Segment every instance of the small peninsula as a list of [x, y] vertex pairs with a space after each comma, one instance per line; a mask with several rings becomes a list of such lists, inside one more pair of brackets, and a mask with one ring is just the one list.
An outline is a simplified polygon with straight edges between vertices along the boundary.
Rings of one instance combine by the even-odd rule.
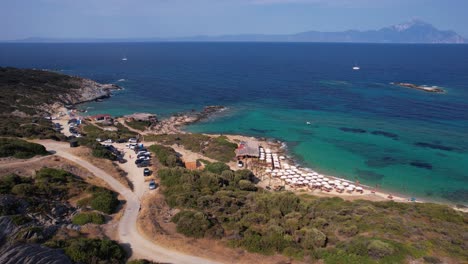
[[433, 93], [445, 93], [447, 92], [443, 89], [437, 86], [415, 85], [417, 84], [410, 83], [398, 82], [391, 82], [390, 84], [402, 87], [419, 90], [426, 92]]

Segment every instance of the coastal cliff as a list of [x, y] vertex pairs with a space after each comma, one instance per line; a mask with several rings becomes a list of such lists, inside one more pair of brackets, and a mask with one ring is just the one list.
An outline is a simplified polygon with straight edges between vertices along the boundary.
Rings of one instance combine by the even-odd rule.
[[0, 67], [0, 90], [1, 94], [0, 101], [0, 115], [11, 115], [20, 117], [35, 116], [42, 116], [50, 114], [54, 109], [68, 105], [72, 106], [77, 104], [104, 98], [110, 97], [112, 90], [121, 89], [117, 85], [111, 84], [101, 84], [92, 80], [79, 77], [65, 75], [49, 71], [30, 69], [20, 69], [8, 67]]

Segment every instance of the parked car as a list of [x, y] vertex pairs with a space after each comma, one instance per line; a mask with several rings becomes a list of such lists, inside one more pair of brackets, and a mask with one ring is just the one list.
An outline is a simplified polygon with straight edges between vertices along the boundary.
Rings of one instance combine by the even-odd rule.
[[108, 139], [103, 142], [109, 144], [113, 143], [113, 140], [112, 139]]
[[149, 184], [149, 189], [152, 190], [156, 189], [156, 184], [154, 180], [151, 180]]
[[143, 173], [144, 176], [147, 177], [145, 176], [150, 176], [151, 174], [151, 170], [148, 168], [144, 168]]
[[141, 163], [139, 163], [138, 162], [137, 167], [140, 168], [151, 166], [151, 163], [149, 161], [145, 161]]
[[138, 142], [136, 138], [131, 138], [127, 140], [129, 141], [127, 142], [135, 144]]

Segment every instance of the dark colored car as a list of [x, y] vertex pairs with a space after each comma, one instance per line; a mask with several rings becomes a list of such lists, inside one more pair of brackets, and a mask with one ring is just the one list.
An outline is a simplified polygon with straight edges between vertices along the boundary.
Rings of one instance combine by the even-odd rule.
[[143, 162], [136, 163], [137, 167], [141, 168], [142, 167], [147, 167], [151, 165], [149, 161], [141, 161]]
[[154, 180], [151, 180], [149, 184], [149, 189], [152, 190], [156, 189], [156, 184]]
[[150, 176], [151, 174], [151, 170], [148, 168], [144, 168], [143, 174], [146, 178], [146, 176]]

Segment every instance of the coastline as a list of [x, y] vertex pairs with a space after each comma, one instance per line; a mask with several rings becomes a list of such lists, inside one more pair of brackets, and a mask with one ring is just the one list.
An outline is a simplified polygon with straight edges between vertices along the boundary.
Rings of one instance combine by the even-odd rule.
[[[435, 203], [447, 205], [458, 211], [468, 212], [468, 207], [461, 207], [456, 204], [442, 201], [418, 198], [412, 201], [410, 196], [397, 192], [399, 191], [385, 189], [380, 187], [376, 189], [370, 186], [360, 183], [355, 183], [351, 180], [341, 177], [321, 173], [316, 170], [303, 165], [288, 151], [288, 147], [286, 143], [274, 138], [270, 138], [256, 137], [248, 135], [232, 134], [222, 134], [227, 137], [232, 141], [253, 140], [257, 141], [260, 145], [264, 145], [271, 148], [285, 156], [288, 163], [303, 170], [313, 172], [317, 172], [328, 178], [354, 184], [363, 188], [363, 193], [356, 193], [338, 192], [334, 190], [327, 192], [315, 190], [308, 190], [304, 188], [292, 188], [283, 183], [285, 190], [292, 191], [298, 194], [303, 194], [307, 192], [308, 194], [321, 197], [338, 197], [349, 200], [364, 199], [374, 201], [388, 201], [392, 200], [396, 202], [402, 202]], [[176, 113], [167, 118], [160, 120], [162, 125], [158, 129], [170, 134], [184, 133], [191, 134], [192, 132], [186, 130], [186, 127], [212, 117], [216, 118], [216, 114], [221, 113], [228, 108], [221, 106], [206, 106], [199, 112]], [[270, 187], [271, 179], [267, 184], [265, 179], [258, 184], [263, 188]], [[141, 131], [140, 134], [159, 134], [149, 130]], [[219, 136], [221, 134], [211, 133], [201, 133], [208, 136]], [[230, 162], [230, 168], [237, 169], [235, 162]], [[57, 108], [55, 114], [60, 113], [59, 111], [65, 109], [63, 105], [62, 108]], [[76, 105], [85, 103], [88, 101], [84, 101], [74, 104]], [[109, 94], [106, 98], [110, 98], [110, 90]]]

